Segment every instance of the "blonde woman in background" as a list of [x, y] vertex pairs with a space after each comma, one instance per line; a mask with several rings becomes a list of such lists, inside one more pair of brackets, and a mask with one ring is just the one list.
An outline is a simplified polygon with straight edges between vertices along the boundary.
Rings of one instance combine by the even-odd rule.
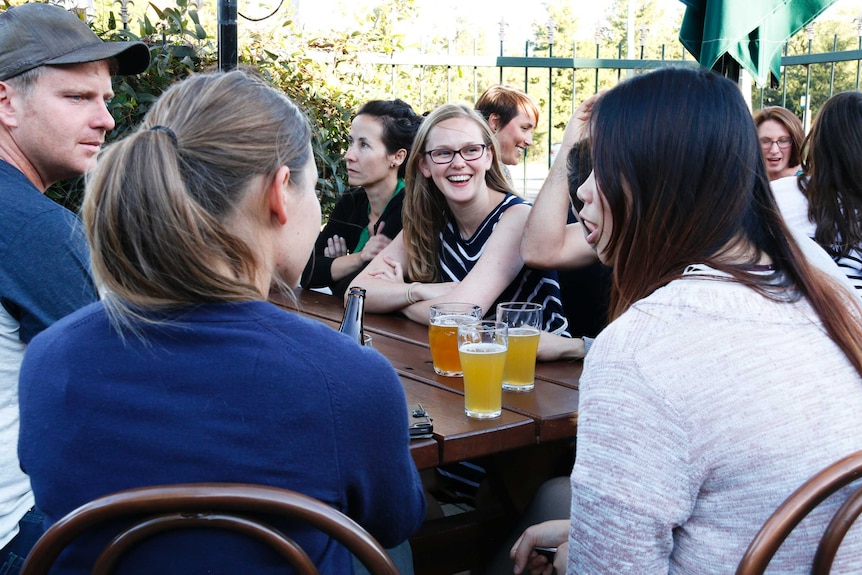
[[481, 307], [485, 314], [494, 315], [496, 303], [504, 301], [533, 301], [544, 305], [543, 332], [539, 350], [539, 359], [583, 358], [583, 340], [568, 337], [556, 273], [526, 267], [519, 253], [519, 242], [531, 207], [526, 201], [514, 194], [501, 168], [495, 139], [487, 124], [478, 113], [464, 106], [447, 104], [433, 111], [424, 121], [417, 135], [407, 166], [402, 231], [351, 283], [367, 288], [366, 311], [382, 313], [400, 311], [416, 322], [428, 324], [431, 304], [454, 301], [472, 303]]
[[524, 92], [516, 88], [502, 85], [496, 85], [487, 89], [476, 102], [475, 108], [487, 121], [499, 144], [499, 158], [504, 167], [510, 165], [518, 165], [526, 153], [527, 148], [533, 144], [532, 135], [538, 124], [539, 110], [532, 98]]

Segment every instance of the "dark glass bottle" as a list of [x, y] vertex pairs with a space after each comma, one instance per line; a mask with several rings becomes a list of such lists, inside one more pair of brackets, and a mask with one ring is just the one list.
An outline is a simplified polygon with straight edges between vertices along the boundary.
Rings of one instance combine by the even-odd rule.
[[351, 287], [348, 294], [348, 298], [343, 317], [339, 330], [349, 336], [360, 345], [364, 345], [364, 305], [366, 289], [359, 287]]

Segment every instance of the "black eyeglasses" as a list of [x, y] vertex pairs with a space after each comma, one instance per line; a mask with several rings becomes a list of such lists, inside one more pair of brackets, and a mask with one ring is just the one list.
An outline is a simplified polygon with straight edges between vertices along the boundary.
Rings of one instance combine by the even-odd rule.
[[762, 149], [767, 150], [772, 148], [773, 144], [777, 144], [780, 149], [786, 149], [791, 147], [792, 143], [792, 139], [789, 137], [784, 137], [774, 140], [766, 138], [761, 138], [760, 142]]
[[425, 152], [435, 164], [448, 164], [452, 162], [456, 154], [460, 155], [465, 161], [475, 161], [483, 156], [487, 145], [483, 144], [470, 144], [458, 150], [452, 150], [441, 148], [432, 150]]

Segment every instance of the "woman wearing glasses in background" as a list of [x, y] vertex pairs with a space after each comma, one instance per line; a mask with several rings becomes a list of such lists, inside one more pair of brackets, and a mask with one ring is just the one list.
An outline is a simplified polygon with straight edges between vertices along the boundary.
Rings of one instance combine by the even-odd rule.
[[782, 178], [793, 177], [799, 174], [801, 161], [800, 152], [804, 136], [804, 128], [798, 117], [787, 109], [779, 106], [770, 106], [757, 111], [754, 115], [769, 180], [774, 181]]
[[771, 189], [784, 219], [792, 231], [812, 237], [814, 233], [814, 224], [808, 220], [808, 203], [799, 186], [798, 177], [801, 172], [801, 150], [805, 135], [802, 123], [797, 116], [785, 108], [778, 106], [769, 106], [756, 112], [754, 118]]
[[494, 137], [488, 125], [477, 112], [461, 105], [444, 105], [432, 112], [422, 124], [407, 164], [402, 231], [351, 283], [366, 288], [366, 311], [382, 313], [400, 311], [414, 321], [427, 325], [430, 306], [435, 303], [458, 301], [479, 305], [486, 314], [493, 314], [497, 303], [503, 301], [532, 301], [544, 304], [543, 331], [538, 357], [545, 360], [583, 358], [583, 340], [569, 337], [555, 272], [528, 268], [520, 256], [519, 244], [530, 208], [529, 203], [515, 195], [503, 173]]

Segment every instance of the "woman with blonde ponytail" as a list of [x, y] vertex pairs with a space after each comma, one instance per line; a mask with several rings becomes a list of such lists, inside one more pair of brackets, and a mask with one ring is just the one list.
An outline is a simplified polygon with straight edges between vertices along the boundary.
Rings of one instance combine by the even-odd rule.
[[[404, 392], [388, 360], [324, 325], [283, 310], [267, 302], [271, 288], [295, 288], [320, 230], [320, 209], [314, 189], [317, 176], [310, 143], [311, 131], [305, 116], [289, 99], [249, 73], [235, 72], [194, 75], [166, 90], [137, 131], [105, 149], [87, 183], [83, 219], [92, 254], [92, 267], [103, 300], [65, 318], [31, 342], [20, 378], [21, 417], [19, 454], [31, 480], [37, 503], [50, 525], [81, 504], [108, 493], [139, 486], [199, 482], [233, 482], [271, 485], [306, 493], [351, 516], [389, 548], [406, 540], [424, 520], [425, 500], [409, 451]], [[281, 573], [279, 557], [239, 536], [192, 531], [163, 537], [143, 548], [123, 573]], [[271, 524], [295, 539], [323, 573], [351, 573], [350, 553], [326, 536], [273, 518]], [[106, 536], [97, 531], [75, 541], [61, 559], [58, 574], [89, 573]]]

